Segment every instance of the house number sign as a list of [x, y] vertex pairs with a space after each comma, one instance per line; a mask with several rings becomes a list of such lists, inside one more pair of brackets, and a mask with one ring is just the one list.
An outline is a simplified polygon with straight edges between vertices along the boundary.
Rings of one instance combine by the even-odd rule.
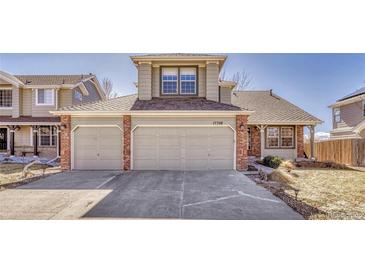
[[214, 126], [223, 125], [223, 121], [213, 121], [213, 124]]

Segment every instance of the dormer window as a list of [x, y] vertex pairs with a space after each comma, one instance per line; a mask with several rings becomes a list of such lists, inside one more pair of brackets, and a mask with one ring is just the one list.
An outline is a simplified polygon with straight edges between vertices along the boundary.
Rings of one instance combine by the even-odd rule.
[[180, 93], [183, 94], [195, 95], [196, 93], [196, 69], [194, 68], [181, 68], [180, 71]]
[[163, 67], [161, 70], [161, 95], [197, 95], [197, 69], [194, 67]]
[[167, 95], [174, 95], [178, 94], [178, 68], [162, 68], [162, 94]]
[[54, 105], [54, 90], [52, 89], [37, 89], [36, 92], [36, 105]]
[[336, 123], [340, 123], [341, 121], [341, 117], [340, 108], [334, 108], [333, 112], [334, 114], [334, 119]]

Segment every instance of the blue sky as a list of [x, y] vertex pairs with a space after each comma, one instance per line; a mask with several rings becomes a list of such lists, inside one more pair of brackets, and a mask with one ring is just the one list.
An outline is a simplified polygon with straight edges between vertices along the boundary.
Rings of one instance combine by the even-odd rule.
[[[257, 90], [272, 89], [279, 95], [299, 106], [323, 120], [324, 124], [319, 126], [317, 131], [330, 131], [331, 114], [327, 106], [339, 98], [365, 85], [365, 54], [228, 54], [228, 59], [224, 67], [227, 76], [243, 69], [250, 74], [253, 79], [252, 88]], [[115, 91], [121, 95], [133, 93], [136, 89], [133, 84], [137, 77], [137, 71], [129, 58], [129, 54], [0, 54], [0, 69], [15, 74], [66, 74], [95, 73], [101, 81], [105, 76], [113, 80]]]

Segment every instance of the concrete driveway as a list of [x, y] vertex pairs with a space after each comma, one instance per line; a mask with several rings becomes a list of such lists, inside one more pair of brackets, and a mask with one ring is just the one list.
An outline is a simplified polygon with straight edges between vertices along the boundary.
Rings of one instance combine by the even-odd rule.
[[[135, 171], [123, 173], [117, 172], [85, 172], [70, 172], [54, 175], [40, 180], [17, 189], [0, 192], [0, 200], [7, 196], [5, 202], [8, 206], [0, 206], [0, 218], [4, 218], [4, 209], [14, 211], [12, 205], [14, 199], [18, 201], [17, 207], [35, 209], [35, 213], [39, 211], [47, 211], [46, 207], [53, 204], [52, 199], [58, 200], [58, 207], [54, 207], [43, 215], [34, 215], [35, 218], [89, 218], [159, 218], [192, 219], [242, 220], [303, 219], [299, 214], [294, 211], [282, 201], [263, 188], [258, 186], [243, 174], [235, 171], [192, 171], [188, 172], [174, 171]], [[13, 219], [15, 215], [7, 213], [8, 218]], [[22, 201], [13, 197], [22, 196]], [[28, 200], [23, 198], [26, 192]], [[44, 203], [37, 204], [37, 200]], [[37, 199], [31, 198], [38, 195]], [[26, 205], [29, 201], [31, 205]]]

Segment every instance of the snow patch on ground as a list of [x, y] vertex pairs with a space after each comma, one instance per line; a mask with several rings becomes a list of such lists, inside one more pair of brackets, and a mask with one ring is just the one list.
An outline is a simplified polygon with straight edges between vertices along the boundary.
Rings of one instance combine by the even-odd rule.
[[54, 161], [50, 162], [52, 159], [41, 157], [34, 156], [28, 157], [12, 156], [8, 156], [4, 154], [0, 154], [0, 163], [14, 163], [27, 164], [33, 161], [38, 161], [39, 163], [46, 164], [53, 166], [58, 166], [59, 164], [59, 159], [58, 159]]

